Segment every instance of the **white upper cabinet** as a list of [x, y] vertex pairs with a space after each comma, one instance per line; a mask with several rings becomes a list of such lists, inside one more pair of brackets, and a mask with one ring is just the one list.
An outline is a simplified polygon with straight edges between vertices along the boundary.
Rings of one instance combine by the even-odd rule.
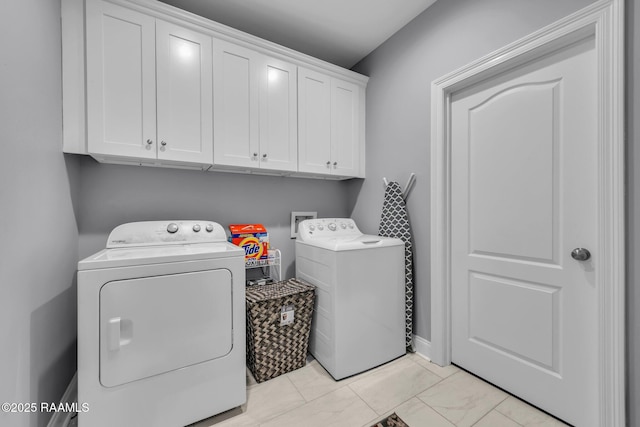
[[301, 68], [298, 71], [298, 82], [299, 110], [298, 114], [299, 124], [299, 171], [304, 172], [327, 174], [331, 172], [331, 80], [329, 76], [309, 70]]
[[216, 69], [214, 76], [214, 164], [245, 167], [258, 167], [259, 135], [259, 83], [256, 75], [259, 54], [254, 51], [219, 40], [214, 40], [214, 61]]
[[297, 67], [289, 63], [265, 56], [263, 56], [259, 69], [258, 77], [260, 81], [260, 158], [261, 168], [289, 171], [298, 171], [297, 158], [298, 147], [297, 130]]
[[156, 159], [156, 100], [155, 57], [155, 18], [106, 2], [92, 1], [87, 3], [87, 47], [86, 51], [87, 71], [87, 121], [88, 153], [109, 156], [121, 156], [148, 159]]
[[117, 157], [126, 160], [155, 161], [190, 165], [210, 165], [212, 161], [212, 60], [210, 37], [151, 17], [141, 13], [103, 1], [89, 1], [87, 7], [87, 152], [95, 156]]
[[213, 155], [212, 104], [212, 45], [210, 37], [158, 20], [156, 24], [157, 92], [157, 101], [158, 159], [190, 163], [211, 164]]
[[296, 65], [274, 59], [255, 51], [221, 40], [214, 40], [214, 143], [214, 166], [225, 166], [255, 168], [285, 171], [297, 171], [297, 102]]
[[61, 0], [63, 83], [63, 151], [67, 153], [88, 154], [100, 162], [226, 170], [254, 173], [344, 179], [364, 176], [364, 154], [365, 92], [367, 77], [252, 36], [155, 0]]
[[360, 152], [364, 150], [363, 141], [361, 141], [360, 122], [361, 117], [360, 110], [360, 88], [354, 84], [332, 78], [331, 83], [331, 166], [333, 174], [345, 176], [360, 176]]
[[327, 75], [299, 67], [298, 73], [299, 109], [299, 171], [304, 172], [352, 177], [364, 176], [363, 158], [364, 154], [364, 120], [361, 110], [363, 103], [363, 95], [359, 86]]

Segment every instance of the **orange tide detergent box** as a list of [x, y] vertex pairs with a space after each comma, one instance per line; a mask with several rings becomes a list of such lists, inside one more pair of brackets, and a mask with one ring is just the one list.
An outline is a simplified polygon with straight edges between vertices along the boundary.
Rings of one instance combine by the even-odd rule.
[[231, 234], [229, 241], [234, 244], [243, 248], [245, 253], [245, 259], [264, 259], [268, 258], [269, 240], [268, 234], [265, 227], [261, 224], [233, 224], [228, 226]]

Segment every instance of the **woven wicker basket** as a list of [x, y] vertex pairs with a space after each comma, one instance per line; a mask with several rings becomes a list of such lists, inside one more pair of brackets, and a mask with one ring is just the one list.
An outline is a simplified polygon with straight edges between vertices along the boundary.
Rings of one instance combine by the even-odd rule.
[[[262, 382], [304, 366], [306, 362], [310, 328], [315, 294], [315, 287], [295, 279], [291, 279], [271, 284], [251, 286], [246, 288], [247, 330], [247, 365], [253, 374], [257, 382]], [[291, 318], [293, 313], [293, 322], [287, 323]]]

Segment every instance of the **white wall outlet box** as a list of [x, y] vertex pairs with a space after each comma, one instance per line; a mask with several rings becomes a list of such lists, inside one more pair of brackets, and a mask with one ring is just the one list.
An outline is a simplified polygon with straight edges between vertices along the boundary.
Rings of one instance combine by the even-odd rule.
[[313, 219], [317, 218], [317, 212], [291, 212], [291, 238], [293, 239], [297, 237], [298, 227], [299, 222], [308, 219]]

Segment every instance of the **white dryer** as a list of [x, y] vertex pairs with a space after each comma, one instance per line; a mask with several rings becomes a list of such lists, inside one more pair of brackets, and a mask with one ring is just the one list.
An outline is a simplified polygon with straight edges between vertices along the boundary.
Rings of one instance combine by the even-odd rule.
[[405, 328], [404, 243], [398, 239], [363, 234], [352, 219], [333, 218], [306, 220], [300, 223], [296, 246], [296, 277], [316, 286], [316, 303], [313, 315], [309, 347], [311, 353], [326, 370], [337, 380], [371, 369], [405, 354]]
[[225, 231], [219, 224], [208, 221], [155, 221], [124, 224], [112, 230], [105, 249], [79, 262], [78, 268], [78, 400], [80, 409], [86, 403], [86, 410], [79, 413], [79, 427], [148, 426], [183, 426], [243, 404], [246, 400], [245, 347], [244, 253], [242, 249], [227, 242]]

